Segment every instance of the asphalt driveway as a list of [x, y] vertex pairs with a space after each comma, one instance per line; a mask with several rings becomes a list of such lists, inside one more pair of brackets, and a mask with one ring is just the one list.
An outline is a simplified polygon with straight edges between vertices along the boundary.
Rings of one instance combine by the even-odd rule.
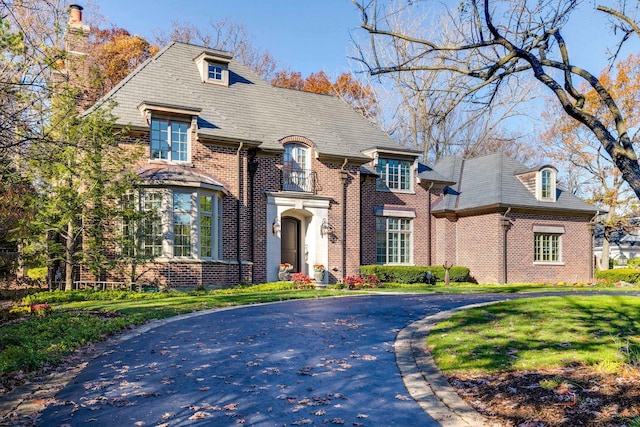
[[412, 322], [438, 312], [473, 303], [504, 299], [506, 295], [375, 295], [366, 296], [303, 300], [203, 312], [163, 324], [111, 347], [109, 351], [94, 360], [56, 396], [56, 402], [43, 411], [37, 426], [182, 426], [187, 425], [228, 426], [242, 424], [256, 426], [330, 425], [369, 426], [439, 426], [410, 396], [397, 369], [393, 344], [398, 332]]

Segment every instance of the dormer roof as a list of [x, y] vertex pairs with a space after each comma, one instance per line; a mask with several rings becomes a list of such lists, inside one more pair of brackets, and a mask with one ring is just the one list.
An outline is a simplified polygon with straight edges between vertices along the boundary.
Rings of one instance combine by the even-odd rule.
[[[542, 201], [518, 178], [527, 173], [528, 169], [518, 162], [501, 153], [489, 155], [465, 160], [452, 157], [446, 158], [436, 163], [433, 170], [456, 184], [445, 187], [443, 200], [433, 207], [432, 212], [436, 214], [452, 213], [461, 214], [468, 212], [503, 210], [508, 208], [517, 209], [525, 209], [530, 211], [565, 212], [574, 214], [593, 215], [597, 214], [597, 209], [569, 192], [556, 187], [556, 198], [554, 202]], [[535, 169], [533, 173], [545, 168]]]
[[[365, 163], [371, 160], [363, 151], [377, 147], [398, 150], [398, 145], [386, 134], [356, 112], [338, 97], [273, 87], [227, 53], [174, 41], [140, 66], [104, 97], [117, 101], [113, 113], [118, 119], [116, 124], [129, 127], [133, 130], [147, 130], [148, 126], [137, 107], [144, 101], [156, 105], [180, 105], [201, 109], [197, 118], [197, 137], [204, 142], [211, 141], [236, 143], [248, 141], [266, 151], [282, 151], [281, 138], [290, 135], [300, 135], [314, 142], [319, 158], [342, 160], [346, 158], [355, 163]], [[228, 61], [228, 86], [205, 83], [194, 59]]]

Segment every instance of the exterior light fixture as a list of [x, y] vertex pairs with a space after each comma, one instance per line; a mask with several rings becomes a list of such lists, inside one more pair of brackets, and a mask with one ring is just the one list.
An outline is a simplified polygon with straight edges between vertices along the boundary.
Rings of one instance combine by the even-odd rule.
[[329, 232], [331, 227], [330, 226], [328, 222], [327, 218], [323, 218], [322, 223], [320, 227], [320, 231], [322, 236], [324, 237], [324, 236], [328, 235]]
[[272, 232], [275, 236], [276, 235], [281, 231], [281, 226], [277, 216], [273, 221], [272, 228]]

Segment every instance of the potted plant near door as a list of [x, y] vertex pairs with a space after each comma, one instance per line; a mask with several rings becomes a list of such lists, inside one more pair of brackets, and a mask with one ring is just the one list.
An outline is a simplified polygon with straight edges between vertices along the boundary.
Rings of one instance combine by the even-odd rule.
[[290, 275], [293, 268], [292, 264], [286, 263], [282, 263], [284, 264], [279, 264], [278, 279], [281, 281], [289, 281], [290, 279]]
[[325, 270], [325, 269], [324, 265], [320, 264], [314, 264], [313, 268], [314, 270], [314, 280], [318, 282], [322, 282], [324, 278]]

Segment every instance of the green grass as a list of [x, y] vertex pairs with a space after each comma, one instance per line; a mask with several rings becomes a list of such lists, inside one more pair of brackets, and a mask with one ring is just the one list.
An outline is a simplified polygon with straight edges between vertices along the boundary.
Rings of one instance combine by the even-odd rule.
[[624, 296], [557, 296], [504, 302], [461, 312], [435, 326], [427, 340], [427, 344], [438, 366], [444, 373], [485, 373], [560, 367], [578, 363], [592, 366], [605, 372], [619, 372], [629, 366], [640, 367], [640, 298]]

